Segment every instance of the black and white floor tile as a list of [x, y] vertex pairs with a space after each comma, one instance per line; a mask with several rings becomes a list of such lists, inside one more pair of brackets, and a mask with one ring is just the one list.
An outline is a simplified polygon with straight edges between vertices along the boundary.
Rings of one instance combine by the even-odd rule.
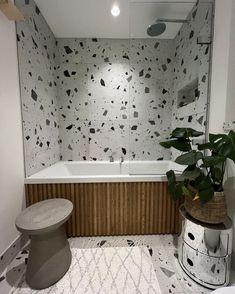
[[[177, 237], [173, 235], [146, 235], [142, 236], [123, 236], [101, 237], [91, 237], [71, 238], [69, 239], [72, 251], [75, 252], [79, 249], [92, 248], [103, 248], [130, 247], [147, 248], [148, 253], [151, 258], [156, 275], [161, 291], [159, 294], [170, 294], [168, 293], [187, 294], [191, 293], [198, 294], [211, 293], [211, 290], [204, 288], [193, 281], [186, 275], [178, 264], [177, 255]], [[17, 293], [33, 293], [24, 283], [24, 278], [25, 264], [27, 263], [28, 249], [27, 247], [21, 251], [0, 278], [0, 294]], [[20, 288], [15, 285], [24, 285], [24, 291], [19, 291]], [[233, 274], [232, 276], [232, 282], [235, 281]], [[41, 290], [36, 293], [43, 293]], [[61, 292], [55, 292], [56, 294]]]

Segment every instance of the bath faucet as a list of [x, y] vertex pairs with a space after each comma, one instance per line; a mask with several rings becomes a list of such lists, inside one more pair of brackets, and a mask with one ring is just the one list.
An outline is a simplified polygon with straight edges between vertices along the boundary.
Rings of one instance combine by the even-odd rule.
[[120, 158], [120, 163], [121, 165], [124, 161], [124, 157], [122, 155]]
[[114, 158], [111, 154], [111, 156], [109, 156], [109, 162], [114, 162]]

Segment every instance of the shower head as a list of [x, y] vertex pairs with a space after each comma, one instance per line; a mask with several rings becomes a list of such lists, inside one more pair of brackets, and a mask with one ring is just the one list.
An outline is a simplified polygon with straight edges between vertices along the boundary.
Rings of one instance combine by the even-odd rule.
[[165, 32], [166, 28], [166, 24], [164, 23], [188, 23], [189, 21], [190, 20], [174, 19], [168, 19], [160, 18], [158, 19], [157, 19], [156, 23], [149, 26], [148, 26], [147, 30], [147, 34], [152, 37], [155, 37], [160, 35]]
[[151, 25], [147, 28], [147, 34], [152, 37], [155, 37], [161, 35], [166, 29], [166, 24], [163, 22], [158, 22], [160, 23], [156, 23]]

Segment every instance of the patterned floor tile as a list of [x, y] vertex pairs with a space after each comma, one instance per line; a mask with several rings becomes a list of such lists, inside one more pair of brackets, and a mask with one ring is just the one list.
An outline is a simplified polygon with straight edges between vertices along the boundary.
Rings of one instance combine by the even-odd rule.
[[[212, 291], [201, 286], [190, 279], [180, 266], [177, 259], [177, 235], [137, 235], [135, 236], [114, 236], [92, 237], [70, 238], [69, 240], [72, 251], [79, 249], [93, 248], [124, 247], [143, 247], [147, 248], [147, 251], [151, 258], [161, 291], [159, 294], [192, 294], [190, 293], [199, 294], [206, 294]], [[25, 265], [27, 262], [28, 247], [20, 252], [4, 274], [0, 278], [0, 294], [8, 294], [11, 288], [19, 282], [25, 269]], [[235, 280], [235, 274], [233, 273], [231, 277], [231, 284], [233, 284]], [[33, 293], [30, 289], [27, 293]], [[58, 294], [61, 292], [52, 292]]]

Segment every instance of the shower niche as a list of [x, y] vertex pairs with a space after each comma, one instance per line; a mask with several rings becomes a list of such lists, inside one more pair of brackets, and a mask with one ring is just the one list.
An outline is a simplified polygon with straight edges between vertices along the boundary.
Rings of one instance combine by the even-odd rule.
[[191, 82], [182, 88], [178, 91], [177, 100], [177, 104], [178, 108], [184, 107], [185, 106], [198, 100], [200, 95], [199, 84], [199, 82], [198, 77]]

